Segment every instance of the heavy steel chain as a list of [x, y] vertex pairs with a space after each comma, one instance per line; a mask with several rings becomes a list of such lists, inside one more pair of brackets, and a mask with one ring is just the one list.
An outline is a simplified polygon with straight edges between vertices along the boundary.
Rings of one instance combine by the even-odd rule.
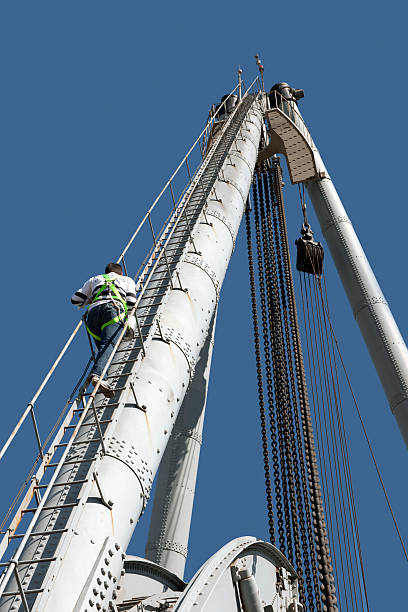
[[[286, 293], [286, 283], [283, 273], [282, 256], [281, 233], [279, 227], [270, 168], [264, 168], [263, 178], [269, 239], [270, 244], [275, 243], [275, 247], [283, 320], [284, 341], [286, 345], [286, 351], [287, 369], [285, 366], [285, 384], [287, 396], [290, 400], [287, 405], [288, 446], [292, 460], [292, 472], [291, 495], [293, 499], [292, 504], [296, 511], [295, 496], [297, 504], [297, 513], [293, 518], [293, 529], [295, 545], [296, 569], [300, 577], [299, 584], [300, 601], [304, 604], [305, 596], [303, 578], [305, 574], [308, 593], [309, 604], [312, 610], [314, 601], [310, 570], [308, 545], [305, 526], [304, 511], [304, 505], [308, 503], [307, 492], [300, 477], [300, 472], [305, 472], [298, 414], [298, 409], [292, 351], [288, 317]], [[300, 549], [299, 530], [302, 543], [302, 553]]]
[[266, 304], [266, 296], [264, 278], [264, 269], [262, 256], [261, 233], [260, 229], [258, 195], [256, 177], [254, 177], [253, 188], [254, 213], [257, 253], [257, 259], [259, 283], [259, 288], [261, 304], [262, 329], [264, 337], [264, 351], [267, 351], [266, 367], [267, 383], [267, 390], [270, 428], [274, 435], [272, 435], [272, 445], [276, 510], [278, 522], [278, 533], [280, 550], [285, 554], [286, 550], [285, 532], [283, 519], [282, 502], [282, 495], [280, 473], [280, 466], [277, 447], [276, 436], [276, 429], [274, 411], [273, 392], [268, 333], [268, 318]]
[[[257, 279], [253, 257], [250, 213], [246, 211], [246, 222], [250, 283], [259, 402], [269, 527], [271, 542], [275, 540], [273, 502], [275, 498], [278, 542], [281, 550], [295, 566], [299, 576], [299, 599], [306, 608], [306, 591], [308, 609], [320, 612], [337, 612], [337, 606], [332, 565], [320, 484], [299, 332], [286, 226], [279, 159], [256, 165], [252, 187], [256, 249]], [[257, 308], [257, 290], [260, 296], [262, 343], [260, 339]], [[269, 410], [270, 448], [267, 432], [266, 402]], [[274, 490], [271, 489], [270, 449], [272, 457]]]
[[[320, 610], [320, 597], [316, 564], [314, 550], [313, 530], [307, 483], [303, 440], [301, 430], [299, 418], [299, 408], [297, 399], [296, 382], [293, 362], [296, 358], [296, 352], [289, 361], [290, 378], [297, 445], [297, 459], [301, 476], [301, 485], [297, 474], [297, 496], [304, 567], [308, 596], [309, 608], [313, 611], [316, 601]], [[279, 206], [275, 191], [274, 173], [272, 169], [268, 174], [269, 189], [272, 197], [275, 229], [277, 240], [282, 236], [282, 250], [288, 254], [282, 258], [285, 276], [285, 289], [289, 293], [289, 284], [291, 280], [287, 273], [287, 262], [289, 258], [288, 244], [285, 240], [286, 232], [286, 222], [283, 215], [284, 227], [277, 228], [278, 218], [277, 207]], [[284, 307], [285, 333], [288, 346], [293, 336], [293, 325], [291, 320], [289, 337], [288, 315], [287, 310], [290, 299], [289, 295], [284, 301]], [[311, 568], [313, 575], [313, 585], [311, 575]]]
[[252, 313], [253, 319], [254, 339], [258, 387], [262, 442], [267, 506], [270, 539], [271, 543], [275, 545], [274, 519], [273, 512], [272, 490], [271, 486], [269, 458], [267, 432], [263, 388], [262, 367], [260, 345], [256, 296], [254, 266], [253, 262], [252, 245], [251, 226], [248, 202], [247, 204], [246, 215], [246, 223], [247, 243], [250, 284]]
[[[315, 543], [321, 587], [321, 596], [324, 611], [337, 612], [337, 605], [332, 564], [321, 491], [320, 479], [318, 470], [311, 417], [308, 399], [306, 382], [297, 316], [290, 262], [286, 254], [285, 259], [285, 270], [287, 281], [291, 327], [293, 331], [292, 339], [294, 350], [302, 424], [304, 431], [305, 453], [309, 482], [309, 487], [315, 537]], [[275, 162], [273, 167], [275, 188], [284, 241], [288, 243], [283, 207], [281, 172], [279, 164]], [[288, 249], [284, 249], [287, 254]]]
[[288, 558], [295, 565], [294, 559], [299, 560], [297, 543], [298, 539], [298, 533], [296, 517], [296, 507], [293, 483], [293, 471], [291, 449], [288, 422], [288, 408], [290, 403], [287, 391], [286, 378], [286, 359], [282, 328], [280, 298], [278, 288], [277, 265], [273, 240], [271, 241], [268, 231], [265, 207], [266, 195], [264, 191], [263, 177], [265, 169], [260, 166], [257, 173], [260, 207], [263, 248], [264, 253], [267, 290], [267, 298], [272, 344], [274, 348], [274, 375], [277, 412], [280, 423], [282, 462], [285, 467], [285, 480], [283, 484], [286, 531], [288, 550]]

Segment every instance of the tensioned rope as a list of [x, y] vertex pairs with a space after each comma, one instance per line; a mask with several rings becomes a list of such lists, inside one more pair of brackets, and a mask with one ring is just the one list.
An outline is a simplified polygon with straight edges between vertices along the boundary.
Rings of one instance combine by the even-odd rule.
[[[335, 374], [335, 401], [339, 403], [341, 423], [339, 425], [340, 436], [344, 439], [341, 442], [347, 469], [347, 476], [351, 490], [351, 497], [350, 502], [353, 510], [354, 522], [356, 522], [355, 504], [352, 489], [350, 466], [344, 422], [341, 392], [340, 394], [339, 374], [337, 362], [337, 355], [340, 360], [342, 370], [354, 404], [377, 476], [387, 504], [405, 559], [408, 561], [407, 550], [400, 531], [395, 514], [392, 509], [390, 499], [383, 480], [379, 466], [374, 454], [373, 447], [368, 435], [361, 412], [356, 399], [335, 332], [330, 315], [326, 278], [321, 269], [316, 269], [315, 260], [311, 262], [312, 276], [300, 274], [301, 290], [306, 290], [306, 276], [308, 277], [309, 292], [313, 293], [312, 297], [316, 306], [316, 311], [320, 313], [320, 318], [323, 323], [326, 342], [330, 340], [331, 348], [331, 358], [329, 353], [329, 361], [333, 366]], [[300, 202], [305, 224], [308, 224], [306, 212], [306, 204], [303, 184], [301, 190], [299, 186]], [[356, 534], [360, 558], [361, 552], [358, 530]], [[313, 334], [309, 334], [306, 339], [310, 338]]]
[[333, 329], [328, 306], [327, 290], [325, 277], [323, 276], [324, 292], [319, 278], [319, 280], [317, 288], [320, 294], [320, 298], [322, 302], [322, 306], [326, 314], [333, 345], [336, 348], [353, 401], [363, 432], [379, 481], [382, 490], [396, 531], [397, 536], [400, 542], [404, 557], [408, 562], [408, 555], [406, 547], [400, 531], [396, 517], [391, 505], [390, 498], [385, 485], [377, 460], [376, 460], [372, 444], [368, 435], [366, 427], [356, 397], [352, 388], [351, 383], [343, 358], [338, 341]]
[[313, 276], [300, 272], [300, 282], [302, 301], [302, 308], [308, 354], [309, 372], [314, 402], [314, 417], [318, 443], [320, 468], [323, 475], [322, 483], [326, 510], [329, 518], [331, 547], [335, 561], [339, 602], [352, 610], [369, 610], [365, 579], [351, 476], [347, 439], [336, 361], [328, 331], [328, 326], [314, 287], [320, 276]]
[[[326, 281], [322, 268], [323, 255], [321, 244], [313, 241], [313, 234], [307, 219], [303, 184], [299, 193], [304, 222], [301, 232], [301, 237], [297, 242], [298, 250], [297, 267], [299, 271], [303, 318], [307, 350], [317, 438], [325, 504], [329, 522], [330, 543], [334, 558], [334, 564], [339, 602], [352, 610], [369, 610], [366, 582], [352, 479], [340, 381], [341, 368], [350, 391], [391, 516], [406, 559], [408, 560], [406, 549], [379, 469], [345, 365], [333, 327], [330, 315]], [[342, 364], [339, 369], [338, 358]]]

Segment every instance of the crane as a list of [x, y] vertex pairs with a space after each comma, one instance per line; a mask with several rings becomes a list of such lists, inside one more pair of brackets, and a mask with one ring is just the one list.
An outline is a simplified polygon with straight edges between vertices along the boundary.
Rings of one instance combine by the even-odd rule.
[[[103, 373], [115, 391], [113, 399], [102, 397], [97, 386], [89, 392], [86, 379], [80, 383], [64, 408], [52, 440], [43, 442], [36, 421], [35, 404], [50, 376], [82, 326], [80, 321], [20, 420], [31, 418], [39, 453], [23, 498], [1, 540], [0, 611], [51, 611], [132, 610], [225, 610], [251, 612], [310, 609], [335, 611], [338, 607], [307, 397], [295, 305], [285, 239], [273, 249], [281, 251], [287, 280], [288, 320], [278, 314], [272, 298], [279, 288], [274, 278], [271, 250], [272, 220], [285, 232], [279, 153], [286, 158], [291, 181], [306, 187], [352, 308], [405, 441], [408, 442], [408, 351], [298, 107], [303, 91], [280, 82], [267, 93], [263, 86], [263, 65], [258, 61], [261, 74], [246, 90], [239, 72], [239, 84], [212, 109], [204, 129], [154, 202], [117, 261], [127, 270], [129, 252], [139, 234], [147, 228], [153, 241], [137, 276], [134, 334], [124, 328]], [[243, 217], [247, 217], [247, 233], [250, 237], [251, 184], [256, 228], [266, 236], [261, 264], [272, 272], [264, 299], [270, 307], [270, 320], [276, 322], [271, 359], [276, 367], [280, 359], [276, 346], [293, 344], [293, 395], [297, 394], [302, 423], [292, 420], [299, 437], [292, 455], [282, 441], [281, 469], [286, 465], [287, 507], [281, 514], [293, 519], [278, 542], [266, 542], [251, 536], [237, 537], [214, 554], [187, 584], [183, 581], [220, 292]], [[130, 539], [147, 504], [156, 474], [157, 480], [145, 559], [126, 554]], [[153, 215], [167, 197], [171, 209], [161, 216], [161, 230], [154, 228]], [[303, 493], [297, 499], [290, 477], [298, 472], [303, 479]], [[295, 510], [303, 505], [307, 528], [296, 526]], [[187, 172], [187, 183], [175, 194], [181, 168]], [[278, 416], [277, 428], [291, 426], [290, 416]], [[15, 437], [19, 424], [0, 453], [0, 460]], [[285, 404], [284, 384], [273, 374]], [[199, 162], [194, 170], [191, 160], [198, 151]], [[268, 228], [268, 206], [275, 211]], [[310, 563], [305, 576], [298, 569]], [[273, 512], [269, 497], [270, 521]]]

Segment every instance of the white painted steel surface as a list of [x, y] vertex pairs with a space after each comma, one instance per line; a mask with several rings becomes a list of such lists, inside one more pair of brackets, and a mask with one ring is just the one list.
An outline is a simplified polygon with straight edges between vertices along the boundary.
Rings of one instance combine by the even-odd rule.
[[307, 181], [306, 186], [320, 224], [323, 234], [328, 245], [354, 314], [388, 399], [391, 408], [406, 443], [408, 446], [408, 350], [384, 296], [376, 279], [361, 245], [334, 186], [330, 178]]
[[160, 565], [183, 579], [188, 549], [188, 542], [202, 439], [202, 435], [215, 329], [215, 316], [210, 327], [206, 341], [200, 354], [193, 379], [187, 392], [175, 424], [158, 473], [148, 539], [146, 546], [146, 558]]
[[[285, 102], [282, 106], [282, 112], [287, 112], [291, 117], [296, 127], [310, 145], [314, 158], [317, 178], [304, 181], [318, 218], [322, 231], [330, 250], [354, 314], [388, 399], [391, 410], [395, 417], [404, 439], [408, 446], [408, 350], [351, 223], [323, 162], [319, 152], [294, 102]], [[292, 179], [297, 170], [296, 166], [291, 167], [291, 156], [286, 154], [290, 173]], [[279, 137], [284, 138], [283, 133], [278, 132]], [[273, 113], [267, 110], [266, 115]], [[273, 129], [271, 121], [269, 126]]]
[[[157, 470], [186, 391], [194, 373], [194, 368], [208, 333], [245, 206], [258, 150], [262, 119], [259, 103], [255, 101], [236, 137], [215, 183], [215, 189], [207, 200], [206, 212], [194, 228], [194, 244], [199, 254], [188, 254], [176, 270], [182, 286], [188, 291], [172, 290], [161, 312], [160, 321], [161, 331], [166, 341], [157, 336], [147, 346], [145, 356], [131, 377], [139, 404], [147, 406], [146, 414], [136, 407], [131, 393], [119, 412], [111, 434], [105, 442], [107, 453], [96, 460], [98, 487], [95, 482], [91, 484], [87, 498], [81, 498], [81, 510], [68, 525], [66, 537], [58, 550], [58, 563], [46, 579], [46, 589], [37, 599], [35, 606], [36, 611], [83, 612], [91, 609], [102, 601], [107, 606], [106, 596], [96, 581], [102, 570], [111, 572], [112, 583], [119, 579], [117, 557], [122, 559], [137, 522], [145, 506], [151, 481]], [[3, 599], [0, 610], [9, 610], [10, 601]], [[43, 545], [40, 535], [30, 548]], [[116, 588], [109, 583], [106, 591], [107, 595]], [[51, 510], [47, 520], [53, 520]]]
[[[237, 538], [224, 546], [211, 557], [198, 571], [188, 584], [174, 608], [174, 612], [201, 612], [238, 612], [242, 610], [239, 591], [240, 572], [248, 569], [253, 577], [254, 588], [264, 609], [269, 610], [290, 610], [291, 605], [298, 600], [298, 586], [296, 572], [281, 552], [270, 544], [249, 536]], [[277, 568], [281, 569], [281, 584], [277, 583]]]

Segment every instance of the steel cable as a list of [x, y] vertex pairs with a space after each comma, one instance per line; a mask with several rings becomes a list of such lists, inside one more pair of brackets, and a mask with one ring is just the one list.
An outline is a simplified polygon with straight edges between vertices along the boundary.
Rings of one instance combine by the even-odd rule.
[[[341, 579], [336, 581], [341, 588], [339, 592], [339, 601], [343, 590], [347, 611], [350, 603], [353, 610], [369, 610], [366, 584], [351, 475], [336, 355], [334, 346], [333, 333], [329, 316], [327, 292], [323, 295], [321, 277], [315, 272], [314, 276], [308, 274], [308, 285], [300, 273], [300, 287], [302, 296], [303, 318], [307, 327], [306, 338], [314, 404], [319, 455], [323, 473], [323, 489], [329, 520], [331, 527], [330, 532], [335, 564], [335, 575]], [[341, 572], [337, 571], [336, 547], [340, 556]], [[331, 516], [332, 508], [336, 522], [336, 529], [333, 529]], [[303, 215], [306, 207], [300, 192]], [[320, 382], [320, 393], [318, 389], [317, 378]], [[342, 550], [345, 554], [345, 569]]]

